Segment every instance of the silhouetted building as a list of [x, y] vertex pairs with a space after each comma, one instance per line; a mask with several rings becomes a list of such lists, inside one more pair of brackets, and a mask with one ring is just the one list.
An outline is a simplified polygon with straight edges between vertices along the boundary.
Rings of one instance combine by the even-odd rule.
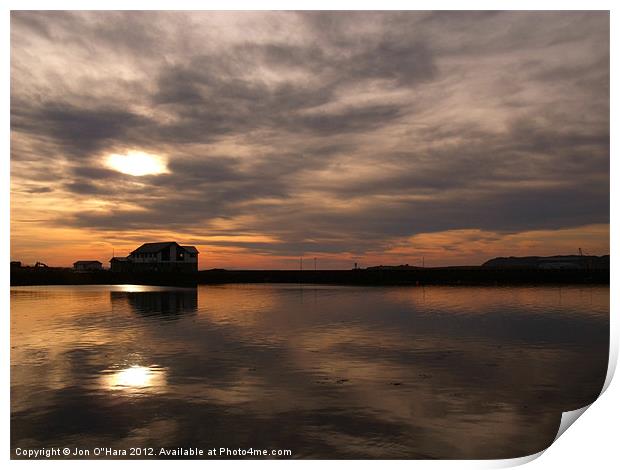
[[132, 266], [130, 262], [127, 257], [112, 257], [110, 260], [110, 270], [114, 272], [131, 272], [131, 268]]
[[146, 243], [130, 253], [127, 257], [113, 257], [110, 261], [110, 266], [112, 271], [117, 272], [195, 272], [198, 270], [198, 250], [193, 246], [183, 246], [174, 241], [166, 242]]
[[411, 266], [407, 264], [403, 264], [405, 265], [391, 265], [383, 266], [385, 265], [374, 266], [366, 268], [368, 270], [416, 270], [421, 268], [417, 266]]
[[21, 261], [11, 261], [10, 264], [10, 268], [12, 269], [17, 268], [21, 268]]
[[544, 269], [552, 270], [573, 269], [609, 269], [610, 265], [610, 259], [609, 255], [601, 256], [591, 256], [568, 255], [564, 256], [558, 256], [540, 257], [536, 256], [524, 257], [505, 257], [495, 258], [485, 262], [482, 267], [497, 268]]
[[94, 260], [83, 260], [79, 261], [76, 261], [73, 265], [74, 270], [80, 272], [98, 271], [102, 269], [102, 263], [98, 261]]

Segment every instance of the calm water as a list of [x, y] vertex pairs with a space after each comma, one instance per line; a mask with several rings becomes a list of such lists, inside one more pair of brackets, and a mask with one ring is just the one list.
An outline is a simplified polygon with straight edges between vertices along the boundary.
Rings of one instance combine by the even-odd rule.
[[609, 304], [609, 287], [458, 287], [355, 287], [276, 285], [231, 285], [178, 289], [131, 286], [72, 286], [11, 288], [11, 448], [71, 447], [88, 448], [170, 447], [291, 449], [294, 458], [507, 458], [530, 454], [548, 446], [557, 432], [561, 411], [579, 408], [595, 400], [602, 386], [607, 368]]

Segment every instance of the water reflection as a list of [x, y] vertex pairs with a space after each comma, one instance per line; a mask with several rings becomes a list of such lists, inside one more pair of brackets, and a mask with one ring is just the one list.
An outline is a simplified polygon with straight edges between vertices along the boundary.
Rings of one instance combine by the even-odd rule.
[[186, 289], [145, 291], [135, 290], [110, 291], [110, 298], [112, 304], [126, 303], [134, 312], [143, 315], [160, 315], [169, 317], [186, 313], [196, 312], [198, 307], [198, 291], [194, 288], [184, 288]]
[[112, 390], [135, 391], [142, 391], [146, 388], [161, 388], [165, 386], [166, 382], [165, 370], [155, 365], [147, 367], [135, 365], [116, 371], [105, 371], [103, 376], [105, 384], [104, 386]]
[[588, 286], [561, 288], [561, 298], [557, 287], [520, 288], [367, 288], [330, 286], [234, 285], [199, 287], [197, 291], [159, 288], [141, 290], [110, 287], [16, 288], [11, 291], [11, 446], [167, 446], [291, 448], [297, 458], [509, 458], [537, 452], [548, 445], [556, 433], [562, 411], [581, 407], [596, 399], [606, 374], [609, 334], [609, 288]]

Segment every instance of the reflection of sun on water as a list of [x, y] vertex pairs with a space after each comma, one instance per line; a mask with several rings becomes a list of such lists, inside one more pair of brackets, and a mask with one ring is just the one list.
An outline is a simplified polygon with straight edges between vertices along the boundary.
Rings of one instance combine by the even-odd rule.
[[107, 376], [106, 381], [107, 388], [112, 389], [133, 390], [162, 387], [166, 384], [165, 372], [162, 368], [154, 367], [133, 366], [128, 368], [117, 371]]
[[150, 376], [148, 368], [144, 367], [135, 366], [121, 371], [116, 375], [116, 385], [120, 386], [143, 387], [149, 386], [150, 382]]
[[130, 151], [125, 154], [112, 154], [107, 157], [105, 162], [108, 167], [119, 172], [135, 176], [155, 175], [167, 172], [166, 160], [162, 157], [158, 155], [149, 154], [141, 151]]
[[166, 289], [154, 286], [137, 285], [127, 284], [122, 285], [114, 285], [110, 287], [110, 290], [116, 292], [138, 293], [147, 292], [160, 292]]

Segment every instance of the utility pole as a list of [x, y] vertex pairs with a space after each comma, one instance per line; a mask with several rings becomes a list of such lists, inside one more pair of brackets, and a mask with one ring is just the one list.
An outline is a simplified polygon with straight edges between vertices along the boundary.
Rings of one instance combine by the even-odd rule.
[[315, 256], [314, 261], [314, 269], [316, 272], [317, 268], [317, 260]]
[[304, 258], [300, 257], [300, 271], [303, 271], [303, 259]]

